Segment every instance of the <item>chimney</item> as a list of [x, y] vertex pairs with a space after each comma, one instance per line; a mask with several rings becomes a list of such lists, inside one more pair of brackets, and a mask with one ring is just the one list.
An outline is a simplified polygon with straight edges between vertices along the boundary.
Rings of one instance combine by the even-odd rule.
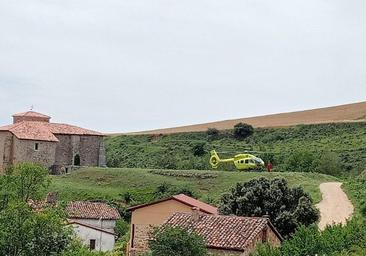
[[46, 199], [46, 203], [49, 204], [53, 204], [53, 205], [57, 203], [58, 199], [58, 193], [56, 192], [49, 192], [47, 195]]
[[193, 221], [199, 221], [200, 217], [200, 209], [197, 207], [193, 207], [192, 210], [192, 215]]

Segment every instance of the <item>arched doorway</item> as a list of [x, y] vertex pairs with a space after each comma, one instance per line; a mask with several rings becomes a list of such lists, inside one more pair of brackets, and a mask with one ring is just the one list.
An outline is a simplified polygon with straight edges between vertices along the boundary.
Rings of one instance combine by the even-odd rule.
[[74, 157], [74, 166], [80, 166], [80, 155], [78, 154], [77, 153]]

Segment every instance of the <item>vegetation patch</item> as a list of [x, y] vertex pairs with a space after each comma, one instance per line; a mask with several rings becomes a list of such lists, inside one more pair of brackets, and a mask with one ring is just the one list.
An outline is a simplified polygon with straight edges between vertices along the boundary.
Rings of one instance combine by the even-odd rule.
[[193, 171], [191, 171], [183, 170], [185, 171], [173, 170], [150, 170], [149, 172], [153, 174], [165, 176], [178, 177], [190, 178], [201, 179], [211, 179], [216, 178], [219, 176], [215, 173], [211, 172], [200, 171], [202, 172]]

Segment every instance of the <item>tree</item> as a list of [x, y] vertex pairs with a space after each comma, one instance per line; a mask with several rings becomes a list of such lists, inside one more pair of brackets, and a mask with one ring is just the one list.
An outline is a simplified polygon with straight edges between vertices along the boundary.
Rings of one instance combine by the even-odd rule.
[[283, 236], [287, 236], [293, 233], [298, 226], [302, 225], [309, 225], [319, 220], [318, 211], [312, 204], [312, 200], [309, 194], [305, 193], [301, 187], [289, 188], [286, 180], [277, 178], [272, 180], [263, 178], [258, 178], [245, 183], [238, 183], [236, 187], [232, 188], [231, 192], [223, 195], [219, 209], [221, 213], [227, 215], [234, 214], [240, 216], [254, 216], [261, 217], [265, 215], [269, 216], [271, 221]]
[[153, 233], [153, 239], [149, 241], [149, 245], [151, 252], [151, 256], [170, 256], [174, 255], [195, 256], [207, 256], [207, 250], [204, 241], [202, 237], [193, 232], [189, 232], [184, 229], [177, 227], [164, 227], [155, 229]]
[[37, 255], [42, 256], [57, 255], [67, 248], [71, 241], [71, 229], [65, 226], [65, 217], [62, 211], [56, 208], [45, 208], [35, 213], [28, 204], [28, 199], [34, 199], [42, 195], [48, 183], [48, 177], [47, 170], [41, 166], [29, 163], [14, 166], [6, 171], [5, 175], [0, 177], [0, 191], [7, 191], [7, 194], [2, 192], [0, 214], [0, 255], [7, 255], [26, 256]]
[[240, 139], [244, 139], [248, 137], [254, 133], [254, 129], [251, 125], [243, 123], [239, 123], [234, 126], [234, 134], [235, 138]]

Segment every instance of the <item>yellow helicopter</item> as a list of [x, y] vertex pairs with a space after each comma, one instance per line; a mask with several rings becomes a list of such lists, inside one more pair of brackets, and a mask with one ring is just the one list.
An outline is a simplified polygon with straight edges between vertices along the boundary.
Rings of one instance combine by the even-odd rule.
[[260, 158], [250, 154], [244, 153], [246, 154], [238, 154], [234, 156], [234, 158], [225, 159], [221, 159], [215, 150], [211, 151], [210, 163], [212, 167], [212, 168], [216, 169], [219, 165], [221, 163], [226, 163], [230, 162], [234, 163], [235, 167], [240, 171], [262, 170], [264, 169], [265, 165], [264, 161]]

